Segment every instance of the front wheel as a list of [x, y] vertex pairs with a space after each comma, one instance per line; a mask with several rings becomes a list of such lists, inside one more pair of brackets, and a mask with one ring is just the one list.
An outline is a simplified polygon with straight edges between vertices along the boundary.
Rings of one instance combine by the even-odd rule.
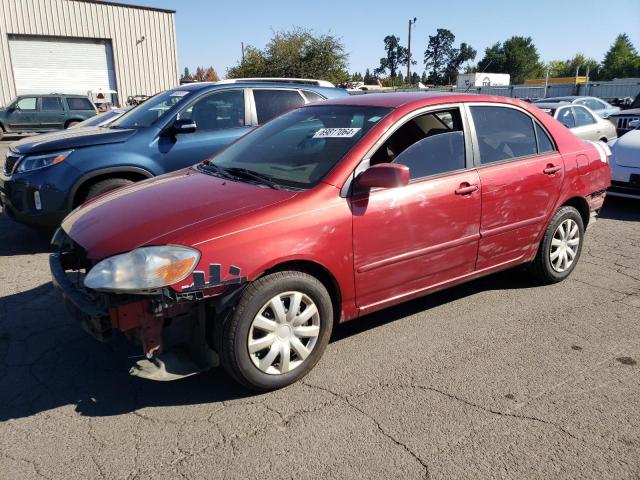
[[331, 299], [324, 285], [316, 278], [306, 273], [295, 271], [285, 271], [270, 274], [255, 281], [245, 289], [233, 314], [223, 328], [222, 363], [227, 372], [243, 385], [254, 390], [272, 390], [284, 387], [304, 377], [318, 362], [328, 343], [333, 324], [333, 312]]
[[560, 282], [570, 275], [577, 263], [581, 253], [584, 237], [584, 224], [580, 214], [574, 207], [566, 206], [558, 210], [550, 223], [540, 244], [536, 257], [532, 263], [531, 270], [535, 277], [543, 283], [549, 284]]

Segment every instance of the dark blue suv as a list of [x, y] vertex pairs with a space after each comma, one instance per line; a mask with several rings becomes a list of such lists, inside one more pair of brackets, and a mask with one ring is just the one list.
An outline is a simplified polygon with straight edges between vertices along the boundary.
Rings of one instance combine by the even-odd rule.
[[322, 81], [291, 79], [248, 79], [185, 85], [156, 95], [106, 126], [81, 128], [27, 138], [12, 144], [7, 152], [0, 178], [0, 201], [6, 214], [24, 223], [49, 228], [56, 227], [71, 210], [90, 198], [130, 183], [190, 166], [206, 158], [255, 127], [289, 110], [311, 102], [348, 95], [346, 91]]

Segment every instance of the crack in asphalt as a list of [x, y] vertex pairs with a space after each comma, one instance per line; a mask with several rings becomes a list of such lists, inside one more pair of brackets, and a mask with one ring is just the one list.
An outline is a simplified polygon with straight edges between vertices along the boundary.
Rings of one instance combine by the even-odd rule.
[[304, 380], [299, 381], [308, 387], [324, 391], [342, 400], [345, 404], [354, 409], [367, 418], [372, 421], [380, 433], [402, 448], [424, 468], [424, 479], [429, 480], [430, 474], [428, 463], [424, 460], [404, 443], [399, 440], [389, 433], [374, 416], [369, 414], [359, 407], [351, 402], [350, 399], [355, 397], [356, 398], [368, 394], [381, 386], [374, 387], [363, 393], [356, 395], [342, 395], [328, 388], [317, 385], [311, 384]]

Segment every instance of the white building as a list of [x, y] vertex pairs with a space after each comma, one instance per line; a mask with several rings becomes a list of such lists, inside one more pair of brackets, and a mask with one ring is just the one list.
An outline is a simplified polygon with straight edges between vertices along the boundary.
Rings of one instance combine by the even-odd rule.
[[111, 99], [114, 104], [124, 104], [129, 96], [154, 94], [178, 84], [178, 71], [174, 11], [95, 0], [0, 0], [0, 106], [8, 104], [16, 95], [55, 93], [86, 94], [91, 91], [95, 99], [97, 92], [117, 92]]
[[471, 87], [488, 86], [508, 86], [510, 83], [510, 74], [492, 73], [488, 73], [483, 73], [459, 74], [457, 78], [457, 88], [462, 89]]

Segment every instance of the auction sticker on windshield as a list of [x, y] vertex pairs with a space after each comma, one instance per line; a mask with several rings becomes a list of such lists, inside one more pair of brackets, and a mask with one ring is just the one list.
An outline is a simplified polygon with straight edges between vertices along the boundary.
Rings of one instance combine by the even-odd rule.
[[178, 90], [178, 91], [171, 92], [170, 96], [173, 97], [182, 97], [188, 94], [190, 92], [186, 91], [182, 91]]
[[350, 138], [354, 136], [362, 128], [322, 128], [316, 132], [313, 136], [313, 138]]

